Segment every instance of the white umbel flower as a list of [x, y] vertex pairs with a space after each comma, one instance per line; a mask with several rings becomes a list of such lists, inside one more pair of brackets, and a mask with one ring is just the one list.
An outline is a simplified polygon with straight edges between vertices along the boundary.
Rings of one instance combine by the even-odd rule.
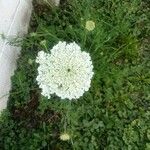
[[52, 53], [46, 53], [42, 51], [39, 52], [37, 57], [36, 62], [39, 63], [38, 71], [38, 75], [36, 79], [40, 88], [42, 89], [42, 95], [47, 97], [50, 98], [52, 93], [53, 95], [54, 93], [61, 98], [64, 99], [66, 98], [71, 100], [72, 99], [77, 99], [83, 95], [85, 91], [88, 91], [90, 87], [92, 76], [93, 78], [93, 67], [90, 55], [86, 52], [82, 52], [80, 47], [75, 42], [68, 44], [65, 42], [59, 42], [58, 44], [53, 47], [50, 51]]
[[87, 21], [85, 26], [88, 31], [90, 31], [94, 30], [95, 26], [95, 22], [91, 20], [90, 20], [88, 21]]
[[64, 133], [60, 135], [60, 139], [63, 141], [71, 140], [70, 139], [70, 135], [68, 133]]

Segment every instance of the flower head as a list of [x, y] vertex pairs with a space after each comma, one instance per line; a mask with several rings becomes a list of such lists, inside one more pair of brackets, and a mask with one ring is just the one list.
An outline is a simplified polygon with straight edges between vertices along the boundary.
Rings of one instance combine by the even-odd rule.
[[86, 52], [82, 52], [80, 47], [75, 42], [68, 44], [65, 42], [59, 42], [58, 44], [53, 47], [50, 51], [52, 52], [50, 53], [46, 53], [43, 51], [39, 52], [37, 57], [36, 62], [39, 63], [38, 71], [38, 75], [36, 79], [39, 85], [39, 86], [42, 90], [42, 94], [43, 96], [47, 96], [49, 98], [52, 96], [50, 95], [55, 93], [55, 94], [63, 99], [67, 98], [68, 99], [76, 99], [83, 95], [85, 91], [88, 91], [90, 87], [92, 76], [93, 78], [93, 67], [90, 55]]
[[64, 133], [60, 135], [60, 139], [63, 141], [71, 140], [70, 139], [70, 135], [66, 133]]
[[91, 20], [90, 20], [86, 22], [85, 28], [89, 31], [90, 31], [94, 30], [95, 26], [95, 22]]

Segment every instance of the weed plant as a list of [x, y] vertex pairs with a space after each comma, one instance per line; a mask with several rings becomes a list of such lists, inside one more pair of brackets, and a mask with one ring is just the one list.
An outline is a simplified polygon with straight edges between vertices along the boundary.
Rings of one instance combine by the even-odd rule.
[[[139, 0], [69, 0], [67, 1], [61, 1], [59, 8], [52, 8], [47, 3], [39, 4], [34, 1], [34, 9], [30, 26], [29, 33], [22, 42], [22, 49], [20, 57], [18, 61], [18, 67], [12, 79], [12, 90], [11, 90], [7, 109], [2, 114], [0, 118], [0, 149], [5, 150], [97, 150], [150, 150], [150, 58], [149, 44], [150, 40], [149, 36], [150, 30], [150, 6], [148, 1]], [[89, 52], [93, 62], [95, 74], [89, 91], [84, 94], [80, 99], [71, 101], [67, 100], [62, 100], [53, 94], [50, 100], [40, 95], [41, 91], [38, 86], [36, 80], [38, 66], [35, 61], [38, 51], [43, 50], [47, 51], [53, 47], [58, 41], [77, 42], [82, 48], [82, 50]], [[86, 30], [85, 25], [88, 20], [94, 21], [96, 26], [93, 31]], [[59, 137], [63, 133], [68, 133], [71, 139], [67, 141], [61, 141]]]

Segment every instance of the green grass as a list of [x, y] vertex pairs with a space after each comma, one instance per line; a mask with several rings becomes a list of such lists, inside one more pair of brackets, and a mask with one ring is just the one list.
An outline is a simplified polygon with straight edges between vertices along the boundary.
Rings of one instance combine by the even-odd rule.
[[[3, 112], [0, 121], [0, 149], [9, 150], [46, 150], [105, 150], [149, 150], [150, 148], [150, 64], [149, 60], [150, 56], [149, 46], [150, 20], [149, 5], [148, 1], [136, 0], [127, 0], [123, 1], [117, 0], [72, 0], [69, 2], [64, 1], [59, 8], [51, 8], [45, 4], [41, 5], [36, 4], [32, 17], [30, 28], [30, 32], [22, 42], [22, 52], [18, 62], [18, 67], [12, 79], [12, 90], [9, 98], [8, 109]], [[80, 99], [72, 101], [66, 100], [62, 100], [55, 95], [49, 100], [40, 94], [41, 91], [38, 86], [36, 80], [38, 66], [35, 61], [38, 51], [50, 49], [60, 41], [75, 42], [82, 46], [82, 50], [89, 52], [93, 62], [95, 74], [93, 78], [90, 90], [83, 95]], [[96, 24], [96, 28], [89, 33], [85, 28], [85, 22], [92, 19]], [[60, 134], [66, 132], [72, 137], [69, 141], [64, 142], [59, 139]]]

